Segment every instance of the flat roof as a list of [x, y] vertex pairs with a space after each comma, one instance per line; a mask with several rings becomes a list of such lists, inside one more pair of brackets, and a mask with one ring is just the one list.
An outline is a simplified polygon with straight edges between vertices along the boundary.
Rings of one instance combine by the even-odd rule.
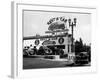
[[48, 30], [50, 31], [45, 31], [45, 33], [54, 33], [63, 32], [67, 32], [68, 34], [68, 29], [64, 29], [66, 30], [60, 30], [52, 31]]

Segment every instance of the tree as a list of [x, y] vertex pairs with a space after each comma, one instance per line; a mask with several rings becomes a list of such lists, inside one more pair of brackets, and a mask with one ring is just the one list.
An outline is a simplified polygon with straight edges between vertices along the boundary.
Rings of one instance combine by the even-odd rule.
[[75, 52], [77, 53], [78, 52], [82, 52], [83, 50], [83, 42], [81, 38], [80, 38], [79, 42], [78, 40], [76, 40], [75, 45]]
[[83, 45], [83, 41], [80, 37], [79, 42], [77, 39], [75, 42], [75, 53], [77, 54], [81, 52], [87, 52], [90, 57], [91, 55], [91, 46], [84, 44]]

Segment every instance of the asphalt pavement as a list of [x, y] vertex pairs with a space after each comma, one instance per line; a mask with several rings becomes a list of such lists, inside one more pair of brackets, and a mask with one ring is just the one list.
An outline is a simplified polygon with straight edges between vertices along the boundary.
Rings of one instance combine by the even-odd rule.
[[23, 58], [23, 69], [34, 69], [47, 68], [56, 68], [67, 67], [71, 67], [84, 66], [90, 66], [90, 64], [83, 65], [73, 64], [69, 64], [71, 63], [66, 60], [62, 61], [64, 60], [56, 60], [48, 59], [38, 58], [34, 58], [30, 57], [28, 58]]

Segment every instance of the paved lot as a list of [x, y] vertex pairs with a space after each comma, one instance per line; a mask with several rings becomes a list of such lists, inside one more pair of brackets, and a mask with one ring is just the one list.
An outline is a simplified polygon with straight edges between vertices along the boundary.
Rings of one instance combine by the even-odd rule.
[[46, 59], [36, 58], [23, 58], [23, 69], [35, 69], [39, 68], [37, 69], [42, 68], [50, 68], [63, 67], [74, 67], [77, 66], [75, 67], [80, 66], [90, 66], [88, 65], [67, 65], [70, 64], [66, 61], [54, 61]]
[[66, 67], [67, 62], [63, 61], [53, 61], [45, 59], [37, 58], [23, 58], [23, 69], [30, 69], [43, 68], [48, 68], [61, 67]]

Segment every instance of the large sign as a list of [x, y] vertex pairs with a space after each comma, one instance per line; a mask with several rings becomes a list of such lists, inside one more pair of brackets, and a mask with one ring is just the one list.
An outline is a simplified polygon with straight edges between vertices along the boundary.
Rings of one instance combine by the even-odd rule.
[[49, 27], [48, 30], [54, 31], [57, 30], [64, 30], [65, 28], [65, 24], [63, 23], [54, 22], [56, 23], [52, 23]]
[[50, 21], [46, 23], [49, 25], [48, 31], [49, 30], [53, 31], [59, 29], [64, 30], [65, 28], [65, 24], [67, 21], [67, 19], [63, 17], [55, 17], [57, 18], [53, 18], [49, 20]]

